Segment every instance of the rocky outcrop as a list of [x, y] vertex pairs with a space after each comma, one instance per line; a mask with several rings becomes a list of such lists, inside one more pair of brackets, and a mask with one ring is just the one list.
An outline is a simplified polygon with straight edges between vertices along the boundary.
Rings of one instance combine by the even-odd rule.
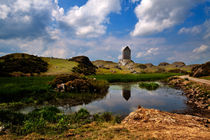
[[134, 65], [134, 62], [132, 60], [128, 59], [121, 59], [118, 64], [122, 66], [130, 65]]
[[70, 61], [74, 61], [79, 63], [79, 64], [78, 66], [73, 68], [72, 71], [78, 73], [86, 75], [91, 75], [96, 73], [96, 71], [97, 67], [94, 65], [92, 63], [89, 59], [88, 57], [84, 56], [78, 56], [74, 57], [72, 57], [72, 58], [68, 60]]
[[201, 109], [210, 111], [210, 87], [204, 84], [200, 84], [193, 82], [189, 81], [189, 78], [183, 79], [176, 77], [172, 77], [170, 78], [169, 79], [169, 85], [171, 85], [182, 89], [187, 97], [188, 97], [188, 99], [187, 103], [191, 105], [196, 108], [200, 108]]
[[171, 64], [174, 65], [176, 67], [181, 67], [185, 66], [185, 63], [180, 61], [181, 62], [175, 62]]
[[209, 76], [210, 74], [210, 61], [206, 63], [201, 65], [197, 65], [192, 68], [192, 71], [190, 75], [194, 77]]
[[170, 65], [170, 64], [166, 62], [162, 62], [157, 66], [165, 66]]
[[149, 68], [155, 66], [151, 63], [146, 63], [145, 65]]

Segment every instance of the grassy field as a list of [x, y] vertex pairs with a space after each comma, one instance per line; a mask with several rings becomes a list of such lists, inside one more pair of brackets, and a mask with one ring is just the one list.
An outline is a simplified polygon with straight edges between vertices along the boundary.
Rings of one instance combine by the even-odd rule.
[[63, 59], [53, 58], [43, 57], [42, 59], [48, 63], [49, 64], [48, 69], [48, 71], [41, 74], [42, 75], [51, 75], [66, 74], [71, 72], [73, 67], [74, 67], [78, 65], [76, 62], [65, 60], [67, 59]]
[[152, 81], [159, 80], [167, 78], [171, 76], [179, 75], [181, 74], [171, 73], [153, 73], [149, 74], [105, 74], [89, 76], [95, 78], [98, 80], [106, 80], [111, 83], [114, 82], [130, 82], [147, 81]]

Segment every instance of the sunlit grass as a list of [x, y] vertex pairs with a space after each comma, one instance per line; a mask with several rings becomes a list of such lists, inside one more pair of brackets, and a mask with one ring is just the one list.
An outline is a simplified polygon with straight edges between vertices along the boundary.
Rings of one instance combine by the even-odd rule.
[[77, 66], [78, 65], [77, 63], [72, 61], [68, 61], [67, 59], [63, 59], [53, 58], [43, 57], [42, 59], [45, 61], [49, 64], [48, 69], [48, 71], [44, 73], [41, 74], [44, 75], [51, 75], [66, 74], [71, 72], [73, 67]]
[[106, 80], [111, 83], [114, 82], [130, 82], [147, 81], [153, 81], [158, 80], [165, 79], [171, 76], [179, 75], [181, 74], [169, 73], [152, 73], [150, 74], [104, 74], [89, 76], [92, 77], [93, 77], [97, 79], [98, 80]]

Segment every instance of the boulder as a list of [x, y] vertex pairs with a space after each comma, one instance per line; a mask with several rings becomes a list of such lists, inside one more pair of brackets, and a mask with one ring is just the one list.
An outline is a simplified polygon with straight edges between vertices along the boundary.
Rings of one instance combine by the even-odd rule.
[[196, 66], [192, 68], [192, 71], [190, 75], [194, 77], [209, 76], [210, 74], [210, 61], [208, 62], [204, 63], [206, 64], [196, 65]]

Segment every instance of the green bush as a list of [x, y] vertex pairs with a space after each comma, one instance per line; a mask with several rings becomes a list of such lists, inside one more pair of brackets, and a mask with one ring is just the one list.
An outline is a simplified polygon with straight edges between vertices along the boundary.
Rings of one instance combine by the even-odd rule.
[[46, 128], [47, 121], [42, 117], [41, 118], [37, 118], [33, 120], [27, 120], [25, 121], [23, 126], [22, 129], [22, 134], [27, 134], [33, 132], [38, 132], [43, 133], [45, 128]]
[[58, 120], [57, 112], [58, 113], [60, 113], [60, 109], [59, 111], [56, 107], [45, 107], [41, 109], [37, 109], [27, 115], [27, 118], [30, 120], [36, 120], [38, 118], [42, 118], [47, 121], [53, 123], [57, 122]]
[[148, 90], [156, 90], [159, 86], [160, 85], [154, 82], [140, 82], [139, 85], [139, 87], [144, 88]]
[[112, 114], [109, 112], [104, 112], [101, 116], [102, 119], [107, 122], [112, 120]]

